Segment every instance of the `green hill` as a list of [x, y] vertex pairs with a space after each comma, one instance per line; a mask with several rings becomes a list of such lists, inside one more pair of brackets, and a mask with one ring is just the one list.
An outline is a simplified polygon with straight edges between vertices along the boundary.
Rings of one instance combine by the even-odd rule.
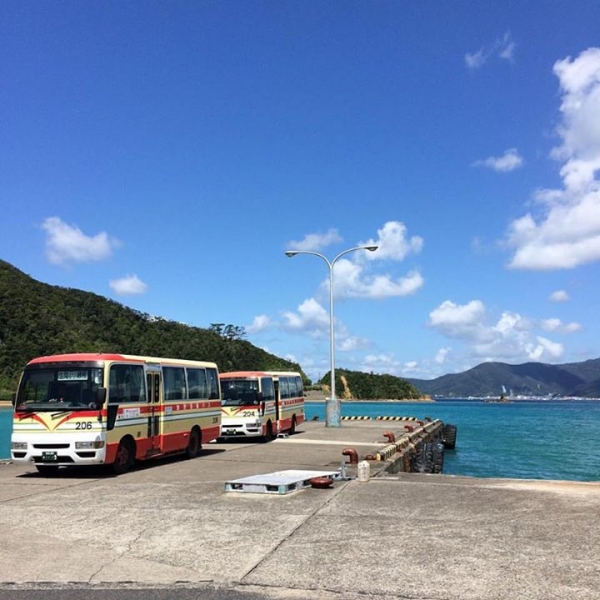
[[[0, 259], [0, 390], [8, 391], [16, 389], [19, 373], [27, 362], [37, 356], [71, 352], [110, 352], [215, 361], [222, 372], [233, 370], [292, 370], [302, 372], [299, 365], [263, 351], [243, 339], [243, 328], [228, 326], [209, 329], [188, 326], [148, 315], [128, 308], [116, 302], [92, 293], [40, 283]], [[307, 377], [303, 374], [304, 381], [308, 383]]]
[[[336, 389], [336, 396], [342, 399], [365, 400], [410, 399], [416, 400], [422, 398], [423, 394], [413, 385], [404, 379], [386, 374], [378, 374], [336, 369], [335, 373]], [[320, 381], [329, 389], [331, 378], [330, 372]]]

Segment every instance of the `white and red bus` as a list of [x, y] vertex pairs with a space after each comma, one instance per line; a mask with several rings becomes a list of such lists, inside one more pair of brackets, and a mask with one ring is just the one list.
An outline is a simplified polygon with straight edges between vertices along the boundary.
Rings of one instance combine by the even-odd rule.
[[222, 398], [221, 438], [231, 438], [243, 436], [261, 438], [267, 442], [279, 434], [285, 432], [293, 435], [297, 426], [305, 420], [303, 383], [301, 376], [298, 372], [268, 371], [239, 371], [220, 374]]
[[190, 459], [200, 454], [203, 445], [220, 436], [221, 408], [218, 368], [214, 362], [207, 362], [115, 354], [80, 353], [40, 357], [29, 362], [22, 373], [14, 404], [13, 432], [11, 439], [11, 457], [13, 461], [32, 464], [43, 474], [53, 474], [62, 466], [110, 464], [116, 473], [123, 473], [133, 467], [135, 461], [177, 453], [185, 453]]

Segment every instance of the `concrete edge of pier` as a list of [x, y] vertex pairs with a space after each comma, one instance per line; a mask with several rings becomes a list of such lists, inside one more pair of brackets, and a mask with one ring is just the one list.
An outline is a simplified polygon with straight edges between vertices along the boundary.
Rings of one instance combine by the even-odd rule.
[[[359, 462], [401, 441], [409, 433], [404, 422], [364, 421], [343, 421], [341, 428], [327, 428], [321, 421], [304, 423], [295, 435], [265, 444], [241, 441], [207, 445], [201, 457], [188, 461], [173, 457], [139, 465], [134, 471], [115, 478], [104, 469], [66, 470], [55, 477], [42, 477], [29, 465], [5, 464], [0, 467], [0, 591], [56, 587], [99, 588], [154, 587], [235, 590], [252, 598], [443, 599], [597, 600], [600, 557], [600, 483], [590, 483], [481, 479], [433, 474], [391, 473], [389, 467], [398, 462], [401, 451], [369, 461], [371, 478], [364, 482], [356, 480]], [[287, 470], [336, 471], [344, 460], [348, 477], [325, 488], [306, 487], [287, 494], [225, 492], [225, 481]], [[349, 448], [356, 451], [358, 462], [350, 462]], [[460, 454], [460, 435], [454, 451]]]

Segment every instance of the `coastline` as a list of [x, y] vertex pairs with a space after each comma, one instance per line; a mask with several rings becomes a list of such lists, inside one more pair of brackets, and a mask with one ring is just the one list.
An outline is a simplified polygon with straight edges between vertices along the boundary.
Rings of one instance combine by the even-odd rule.
[[[340, 399], [340, 404], [369, 403], [369, 402], [376, 403], [436, 403], [432, 398], [421, 398], [419, 399], [370, 399], [372, 400], [364, 399]], [[325, 403], [328, 399], [324, 396], [320, 395], [321, 396], [305, 396], [305, 403]]]
[[[423, 398], [419, 399], [377, 399], [373, 400], [359, 399], [340, 399], [340, 404], [347, 404], [371, 402], [388, 403], [435, 403], [435, 400], [428, 398]], [[326, 403], [327, 397], [318, 395], [320, 396], [305, 396], [305, 403]], [[12, 402], [9, 400], [0, 400], [0, 408], [12, 408]]]

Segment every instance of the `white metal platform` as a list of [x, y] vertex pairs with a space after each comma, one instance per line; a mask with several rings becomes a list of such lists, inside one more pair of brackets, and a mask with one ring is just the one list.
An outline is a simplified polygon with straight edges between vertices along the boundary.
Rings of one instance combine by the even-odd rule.
[[287, 494], [310, 486], [310, 480], [317, 477], [328, 477], [334, 480], [338, 480], [342, 478], [341, 471], [321, 471], [299, 470], [286, 470], [276, 472], [246, 477], [226, 482], [225, 487], [225, 492], [240, 492], [278, 494]]

